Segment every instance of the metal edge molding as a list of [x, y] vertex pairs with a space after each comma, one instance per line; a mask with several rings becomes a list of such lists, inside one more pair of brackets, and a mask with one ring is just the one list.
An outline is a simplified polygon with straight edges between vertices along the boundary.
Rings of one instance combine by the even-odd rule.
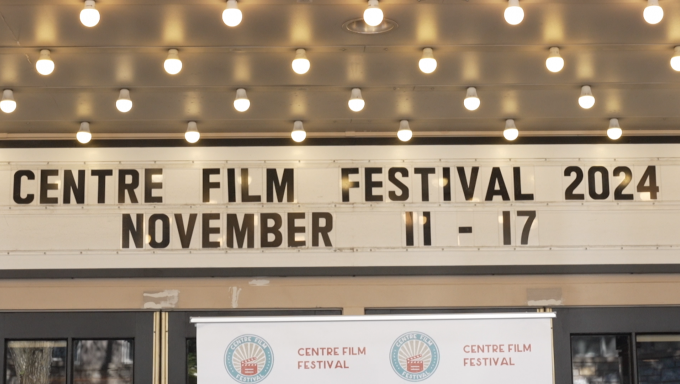
[[280, 323], [303, 322], [348, 322], [359, 321], [363, 322], [384, 321], [431, 321], [454, 320], [486, 320], [509, 319], [551, 319], [556, 317], [556, 313], [552, 312], [544, 312], [528, 313], [521, 312], [517, 313], [486, 313], [464, 314], [424, 315], [385, 315], [363, 316], [300, 316], [278, 317], [191, 317], [190, 322], [195, 324], [218, 323]]
[[209, 278], [254, 277], [262, 276], [273, 277], [349, 276], [455, 276], [478, 275], [535, 275], [568, 274], [657, 274], [680, 273], [680, 264], [623, 264], [619, 265], [527, 265], [493, 266], [425, 266], [355, 267], [317, 267], [233, 268], [166, 268], [144, 269], [64, 269], [0, 270], [0, 279], [66, 279], [89, 278], [105, 279], [110, 278]]

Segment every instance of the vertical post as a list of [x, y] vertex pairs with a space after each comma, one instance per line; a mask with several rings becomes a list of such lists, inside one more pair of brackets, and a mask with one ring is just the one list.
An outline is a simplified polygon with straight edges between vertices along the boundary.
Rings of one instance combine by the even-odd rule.
[[160, 360], [159, 356], [160, 350], [160, 330], [161, 332], [160, 312], [154, 312], [153, 323], [153, 336], [152, 365], [153, 369], [152, 374], [152, 384], [160, 384]]
[[631, 336], [631, 341], [630, 346], [629, 355], [631, 359], [631, 378], [630, 380], [631, 384], [638, 384], [638, 379], [637, 348], [637, 341], [636, 343], [637, 336], [634, 331]]
[[75, 352], [73, 348], [73, 340], [70, 336], [67, 340], [67, 350], [66, 365], [66, 383], [74, 383], [73, 370], [73, 356]]
[[168, 332], [169, 312], [161, 312], [162, 338], [161, 342], [162, 350], [161, 373], [161, 384], [168, 384], [168, 356], [169, 358], [168, 349], [168, 342], [169, 336]]

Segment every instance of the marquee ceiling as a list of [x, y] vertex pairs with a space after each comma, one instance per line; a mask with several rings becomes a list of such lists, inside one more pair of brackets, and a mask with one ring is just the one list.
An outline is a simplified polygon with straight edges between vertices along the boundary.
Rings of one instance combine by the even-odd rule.
[[[361, 17], [367, 3], [359, 0], [239, 0], [244, 22], [234, 28], [227, 27], [220, 18], [226, 2], [215, 0], [97, 0], [102, 22], [94, 28], [83, 27], [78, 18], [84, 3], [76, 0], [0, 0], [0, 86], [13, 89], [18, 108], [13, 114], [0, 113], [0, 138], [73, 138], [81, 121], [90, 121], [94, 138], [182, 137], [189, 120], [197, 121], [203, 137], [289, 137], [294, 120], [303, 120], [309, 137], [394, 136], [401, 119], [409, 119], [415, 136], [501, 136], [506, 118], [514, 118], [522, 135], [604, 135], [610, 118], [619, 118], [625, 135], [676, 135], [680, 126], [680, 74], [669, 66], [675, 44], [680, 46], [680, 0], [660, 0], [666, 14], [662, 22], [652, 26], [643, 20], [644, 0], [523, 0], [524, 22], [512, 27], [502, 18], [507, 2], [502, 0], [380, 1], [385, 17], [398, 22], [399, 28], [381, 35], [359, 35], [342, 29], [343, 22]], [[50, 49], [57, 69], [49, 76], [40, 76], [34, 68], [40, 49]], [[551, 73], [544, 67], [550, 46], [558, 46], [567, 65], [560, 73]], [[290, 67], [296, 48], [305, 48], [312, 68], [305, 76], [294, 73]], [[433, 74], [424, 74], [417, 68], [423, 47], [432, 47], [439, 66]], [[162, 69], [169, 48], [178, 48], [184, 68], [174, 77]], [[134, 107], [128, 114], [121, 113], [114, 107], [120, 88], [130, 88]], [[347, 103], [352, 87], [360, 87], [367, 105], [361, 113], [350, 112]], [[246, 113], [237, 112], [232, 105], [237, 87], [246, 89], [252, 105]], [[591, 85], [597, 102], [591, 110], [579, 108], [578, 99], [582, 85]], [[482, 106], [472, 113], [462, 106], [468, 86], [476, 86]]]

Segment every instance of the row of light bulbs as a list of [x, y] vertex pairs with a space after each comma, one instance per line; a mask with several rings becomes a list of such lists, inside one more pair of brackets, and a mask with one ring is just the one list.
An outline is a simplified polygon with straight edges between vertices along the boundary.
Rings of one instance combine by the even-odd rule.
[[[506, 119], [505, 128], [502, 135], [509, 141], [513, 141], [519, 137], [519, 131], [515, 124], [514, 119]], [[185, 139], [190, 143], [195, 143], [200, 139], [200, 135], [196, 121], [190, 121], [185, 134]], [[607, 132], [608, 137], [613, 140], [617, 140], [621, 137], [623, 132], [620, 126], [618, 119], [612, 117]], [[401, 120], [397, 136], [403, 142], [409, 141], [413, 135], [408, 120]], [[296, 142], [301, 142], [305, 140], [306, 134], [302, 121], [295, 121], [291, 134], [291, 138]], [[82, 143], [88, 143], [92, 137], [89, 122], [82, 122], [79, 130], [77, 134], [77, 140]]]
[[[43, 48], [40, 52], [39, 60], [36, 63], [36, 69], [40, 75], [50, 75], [55, 69], [55, 64], [51, 57], [51, 51]], [[293, 71], [298, 74], [306, 74], [311, 67], [310, 61], [307, 57], [305, 49], [300, 48], [296, 50], [292, 65]], [[560, 72], [565, 67], [565, 62], [561, 55], [558, 47], [551, 47], [546, 62], [546, 66], [548, 70], [554, 73]], [[164, 62], [164, 68], [167, 73], [173, 75], [177, 74], [182, 70], [183, 66], [182, 62], [179, 57], [179, 51], [176, 49], [169, 49], [167, 58]], [[419, 67], [422, 72], [428, 74], [433, 73], [437, 67], [437, 61], [434, 57], [434, 52], [432, 48], [424, 48], [422, 52], [422, 56], [419, 62]], [[680, 71], [680, 45], [674, 48], [674, 54], [669, 63], [674, 71]]]
[[[83, 9], [80, 14], [80, 19], [83, 25], [87, 27], [94, 27], [99, 23], [100, 19], [99, 11], [95, 7], [95, 0], [86, 0]], [[243, 17], [242, 12], [239, 10], [237, 0], [228, 0], [226, 8], [222, 15], [223, 20], [226, 25], [232, 27], [238, 26], [241, 22]], [[363, 15], [364, 21], [371, 26], [379, 26], [383, 21], [384, 15], [379, 6], [379, 0], [368, 0], [368, 6]], [[519, 0], [509, 0], [508, 5], [504, 13], [505, 20], [512, 25], [518, 25], [524, 20], [524, 12], [520, 5]], [[664, 13], [657, 0], [648, 0], [648, 4], [643, 13], [644, 19], [650, 24], [657, 24], [663, 19]]]
[[[347, 106], [354, 112], [359, 112], [363, 110], [365, 106], [365, 102], [360, 88], [352, 88]], [[11, 113], [15, 111], [17, 106], [12, 89], [5, 89], [0, 100], [0, 110], [5, 113]], [[121, 89], [116, 103], [116, 107], [120, 112], [125, 113], [129, 112], [133, 106], [130, 89]], [[466, 109], [473, 111], [477, 110], [481, 106], [481, 101], [478, 96], [476, 87], [469, 87], [466, 91], [466, 96], [463, 102]], [[578, 100], [579, 105], [585, 109], [589, 109], [593, 107], [595, 103], [595, 99], [590, 86], [586, 85], [582, 87], [580, 96]], [[239, 88], [236, 92], [236, 96], [233, 104], [235, 109], [240, 112], [248, 111], [250, 104], [245, 88]]]
[[[514, 119], [507, 119], [503, 133], [504, 138], [509, 141], [513, 141], [519, 137], [519, 131], [516, 126]], [[200, 138], [200, 134], [196, 121], [190, 121], [185, 132], [185, 139], [190, 143], [196, 143]], [[406, 142], [412, 138], [413, 134], [408, 120], [401, 120], [399, 126], [397, 136], [401, 141]], [[610, 119], [607, 135], [611, 140], [616, 140], [621, 137], [623, 132], [621, 127], [617, 118]], [[92, 136], [89, 122], [81, 122], [79, 131], [76, 136], [79, 142], [85, 144], [91, 141]], [[291, 138], [296, 142], [301, 142], [305, 140], [306, 136], [306, 132], [304, 129], [303, 122], [298, 120], [294, 122]]]

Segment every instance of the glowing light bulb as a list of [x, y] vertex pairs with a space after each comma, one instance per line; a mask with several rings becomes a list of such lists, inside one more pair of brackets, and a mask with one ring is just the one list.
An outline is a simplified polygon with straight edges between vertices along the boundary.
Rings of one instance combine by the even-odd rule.
[[593, 107], [595, 103], [595, 99], [592, 93], [591, 87], [589, 86], [583, 86], [581, 92], [581, 94], [578, 101], [580, 106], [585, 109], [589, 109]]
[[477, 95], [476, 88], [474, 87], [469, 87], [467, 90], [466, 98], [464, 100], [464, 104], [465, 108], [471, 111], [477, 110], [480, 106], [481, 102]]
[[671, 67], [676, 71], [680, 71], [680, 46], [676, 46], [674, 49], [674, 55], [671, 59], [670, 64], [671, 62]]
[[659, 5], [658, 0], [648, 0], [648, 4], [644, 11], [643, 15], [646, 22], [650, 24], [657, 24], [663, 19], [664, 13], [663, 9]]
[[618, 119], [614, 118], [613, 117], [610, 121], [609, 127], [607, 131], [607, 135], [610, 139], [615, 140], [619, 139], [622, 135], [622, 130], [619, 124], [619, 123]]
[[178, 74], [182, 69], [182, 63], [179, 57], [177, 49], [170, 49], [168, 52], [168, 56], [164, 63], [164, 67], [167, 73], [173, 75]]
[[424, 48], [422, 57], [419, 62], [419, 67], [422, 72], [428, 74], [434, 72], [437, 66], [437, 62], [433, 56], [433, 52], [432, 48]]
[[236, 93], [236, 97], [234, 103], [234, 107], [237, 111], [242, 112], [244, 112], [248, 110], [250, 106], [250, 102], [247, 96], [246, 91], [245, 89], [241, 88], [239, 88]]
[[399, 129], [397, 135], [399, 139], [400, 140], [404, 142], [408, 141], [412, 138], [413, 134], [408, 121], [406, 120], [401, 120]]
[[379, 0], [368, 0], [368, 8], [364, 12], [363, 16], [365, 23], [371, 26], [377, 26], [381, 24], [383, 20], [384, 16], [382, 11], [379, 7]]
[[84, 4], [84, 9], [80, 13], [80, 20], [83, 25], [87, 27], [93, 27], [97, 25], [100, 20], [100, 16], [99, 11], [95, 9], [95, 0], [86, 0]]
[[558, 72], [562, 70], [564, 66], [564, 59], [560, 56], [559, 48], [555, 47], [551, 47], [549, 56], [546, 62], [546, 66], [548, 70], [554, 73]]
[[36, 63], [36, 70], [42, 75], [48, 75], [52, 73], [55, 69], [55, 65], [50, 56], [50, 50], [41, 50], [39, 59]]
[[236, 0], [227, 0], [227, 8], [223, 12], [222, 17], [225, 24], [230, 27], [234, 27], [239, 25], [242, 20], [242, 12], [238, 8], [238, 4]]
[[200, 138], [200, 133], [199, 133], [197, 128], [197, 124], [194, 120], [188, 123], [188, 125], [187, 130], [185, 134], [185, 138], [187, 142], [192, 143], [196, 143]]
[[77, 133], [76, 137], [79, 142], [84, 144], [89, 143], [92, 137], [90, 130], [90, 124], [87, 122], [82, 122], [79, 130]]
[[348, 100], [348, 105], [351, 110], [355, 112], [357, 112], [362, 111], [365, 106], [365, 102], [362, 97], [361, 90], [358, 88], [353, 88], [351, 92], [351, 96], [349, 102]]
[[13, 91], [9, 89], [4, 89], [2, 99], [0, 102], [0, 109], [5, 113], [11, 113], [15, 111], [17, 104], [13, 96]]
[[519, 0], [509, 0], [508, 6], [505, 11], [504, 14], [505, 19], [509, 24], [513, 25], [517, 25], [523, 21], [524, 16], [524, 12], [519, 4]]
[[504, 130], [503, 134], [506, 140], [512, 141], [518, 138], [519, 132], [515, 125], [515, 123], [513, 119], [507, 119], [506, 122], [505, 130]]
[[292, 63], [292, 67], [294, 71], [298, 74], [304, 74], [308, 72], [310, 68], [310, 62], [307, 58], [305, 49], [297, 49], [295, 57]]
[[116, 108], [121, 112], [126, 113], [130, 111], [133, 105], [132, 101], [131, 100], [130, 93], [128, 89], [121, 89], [118, 100], [116, 102]]
[[306, 137], [306, 133], [304, 129], [302, 121], [295, 121], [293, 130], [291, 133], [291, 138], [296, 142], [300, 142], [304, 141]]

